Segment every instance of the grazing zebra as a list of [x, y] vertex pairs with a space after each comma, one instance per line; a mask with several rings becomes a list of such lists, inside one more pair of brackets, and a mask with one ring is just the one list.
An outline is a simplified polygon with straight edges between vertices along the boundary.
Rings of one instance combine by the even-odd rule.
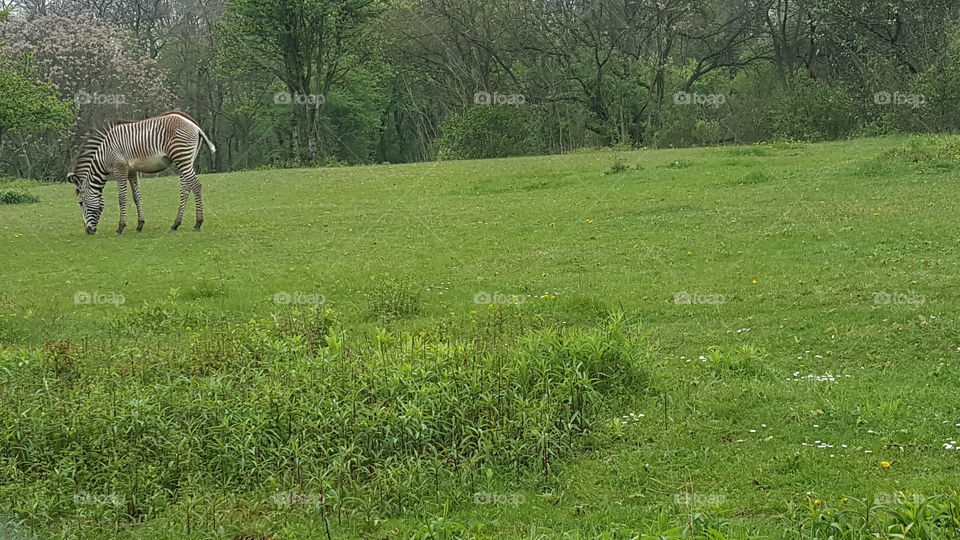
[[133, 122], [119, 122], [104, 130], [93, 133], [83, 146], [72, 173], [68, 174], [67, 180], [76, 186], [76, 193], [84, 218], [85, 229], [88, 234], [95, 234], [103, 208], [103, 190], [109, 174], [117, 181], [120, 207], [120, 220], [116, 234], [122, 234], [126, 224], [126, 183], [129, 182], [138, 216], [137, 232], [141, 231], [144, 224], [138, 173], [159, 173], [174, 164], [180, 175], [180, 202], [178, 214], [170, 230], [178, 230], [189, 194], [193, 192], [196, 205], [196, 222], [194, 230], [199, 231], [203, 221], [201, 185], [193, 166], [200, 150], [200, 138], [213, 153], [216, 148], [196, 122], [186, 114], [178, 111], [172, 111], [155, 117]]

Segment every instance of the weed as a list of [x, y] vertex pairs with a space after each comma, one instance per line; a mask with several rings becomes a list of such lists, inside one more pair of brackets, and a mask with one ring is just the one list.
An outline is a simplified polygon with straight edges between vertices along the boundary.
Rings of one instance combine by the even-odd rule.
[[604, 176], [621, 174], [637, 170], [641, 170], [642, 168], [639, 164], [632, 166], [626, 164], [620, 156], [616, 156], [607, 170], [603, 172]]
[[879, 161], [918, 163], [941, 161], [954, 161], [960, 158], [960, 137], [945, 135], [924, 135], [909, 138], [907, 144], [885, 151], [878, 156]]
[[422, 310], [422, 293], [416, 285], [408, 280], [393, 278], [388, 278], [379, 282], [370, 292], [367, 299], [367, 308], [366, 313], [368, 320], [377, 321], [384, 324], [401, 319], [409, 318], [418, 315]]
[[26, 192], [3, 190], [5, 191], [0, 191], [0, 204], [10, 204], [8, 205], [21, 204], [38, 203], [41, 199], [37, 196]]

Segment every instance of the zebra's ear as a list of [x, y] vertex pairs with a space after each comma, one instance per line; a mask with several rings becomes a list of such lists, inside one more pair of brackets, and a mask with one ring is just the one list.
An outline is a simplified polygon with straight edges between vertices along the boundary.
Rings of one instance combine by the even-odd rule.
[[80, 183], [80, 179], [79, 176], [73, 173], [69, 173], [67, 176], [67, 181], [79, 187]]

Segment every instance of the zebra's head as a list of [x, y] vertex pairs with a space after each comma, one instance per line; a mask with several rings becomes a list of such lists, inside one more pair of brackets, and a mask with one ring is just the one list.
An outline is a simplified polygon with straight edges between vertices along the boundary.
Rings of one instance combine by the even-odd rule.
[[75, 190], [79, 205], [81, 209], [84, 221], [85, 231], [89, 234], [94, 235], [104, 207], [102, 190], [98, 190], [93, 187], [87, 178], [83, 178], [77, 174], [71, 173], [67, 175], [67, 180], [75, 186]]

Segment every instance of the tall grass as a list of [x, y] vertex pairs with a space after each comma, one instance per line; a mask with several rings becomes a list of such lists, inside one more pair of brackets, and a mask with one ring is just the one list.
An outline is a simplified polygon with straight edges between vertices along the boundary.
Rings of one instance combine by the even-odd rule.
[[[472, 342], [381, 330], [373, 340], [355, 341], [338, 325], [336, 313], [328, 310], [290, 313], [242, 324], [222, 324], [186, 335], [182, 346], [101, 346], [97, 344], [50, 343], [43, 349], [0, 349], [0, 497], [19, 499], [24, 516], [52, 518], [94, 511], [74, 501], [78, 493], [110, 494], [106, 511], [116, 519], [137, 520], [158, 512], [189, 490], [201, 488], [267, 495], [287, 489], [319, 494], [324, 507], [339, 513], [361, 511], [371, 504], [394, 513], [412, 507], [452, 476], [466, 481], [486, 467], [508, 467], [548, 475], [554, 459], [568, 454], [600, 424], [606, 398], [645, 391], [648, 385], [646, 340], [616, 316], [601, 330], [550, 329], [528, 334], [503, 354], [480, 353]], [[145, 309], [133, 313], [148, 314], [158, 330], [167, 327], [162, 310]], [[121, 319], [141, 325], [144, 318]]]

